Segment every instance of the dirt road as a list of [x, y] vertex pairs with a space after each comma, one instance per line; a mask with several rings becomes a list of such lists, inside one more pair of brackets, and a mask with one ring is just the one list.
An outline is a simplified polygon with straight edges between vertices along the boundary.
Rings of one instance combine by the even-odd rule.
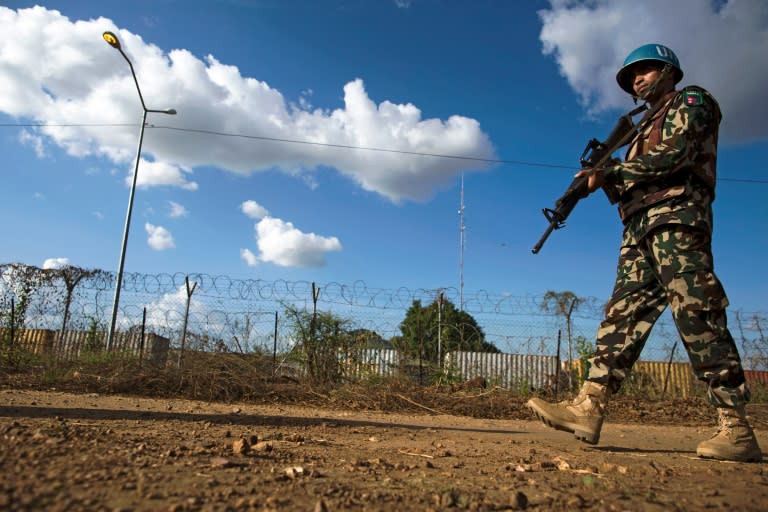
[[[221, 404], [191, 401], [33, 391], [0, 390], [0, 510], [106, 510], [110, 511], [263, 510], [331, 511], [338, 510], [394, 511], [459, 510], [768, 510], [768, 465], [704, 461], [695, 457], [695, 445], [714, 431], [712, 426], [664, 426], [606, 423], [600, 445], [593, 447], [575, 442], [567, 433], [551, 431], [533, 420], [494, 420], [442, 415], [411, 415], [241, 404]], [[768, 448], [768, 436], [761, 428], [758, 434], [763, 449]]]

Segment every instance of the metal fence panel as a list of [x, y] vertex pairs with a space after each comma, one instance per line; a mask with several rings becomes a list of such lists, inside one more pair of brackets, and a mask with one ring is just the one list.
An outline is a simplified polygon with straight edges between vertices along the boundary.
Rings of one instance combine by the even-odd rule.
[[511, 354], [501, 353], [475, 352], [458, 351], [448, 353], [445, 361], [449, 368], [454, 369], [463, 380], [470, 380], [477, 377], [484, 377], [489, 384], [509, 388], [524, 386], [534, 389], [543, 389], [553, 384], [557, 369], [557, 356], [551, 356]]
[[[20, 329], [15, 331], [13, 343], [35, 354], [52, 356], [62, 360], [74, 360], [89, 352], [96, 353], [103, 349], [102, 343], [104, 338], [104, 332], [66, 331], [62, 332], [46, 329]], [[143, 355], [141, 349], [141, 333], [133, 332], [120, 332], [115, 335], [113, 350], [119, 353], [136, 356], [142, 354], [144, 360], [158, 366], [164, 366], [167, 360], [170, 343], [168, 339], [153, 333], [146, 333], [144, 337]], [[0, 329], [0, 338], [11, 335], [8, 329]]]
[[654, 390], [658, 394], [667, 397], [688, 398], [694, 395], [697, 382], [692, 371], [690, 364], [686, 362], [675, 362], [671, 363], [656, 361], [638, 361], [632, 371], [632, 377], [639, 380], [638, 384]]
[[340, 355], [344, 376], [349, 379], [356, 380], [363, 380], [374, 375], [382, 377], [392, 377], [396, 376], [400, 365], [400, 357], [398, 351], [392, 349], [380, 348], [369, 348], [350, 352]]

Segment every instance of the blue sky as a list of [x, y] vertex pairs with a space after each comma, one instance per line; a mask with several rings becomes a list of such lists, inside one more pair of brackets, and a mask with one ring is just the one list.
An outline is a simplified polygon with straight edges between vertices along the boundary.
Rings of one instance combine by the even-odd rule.
[[617, 117], [634, 106], [615, 84], [614, 75], [627, 53], [644, 42], [664, 42], [676, 51], [686, 75], [682, 82], [710, 88], [723, 107], [714, 242], [716, 269], [736, 309], [767, 311], [765, 272], [768, 172], [764, 163], [768, 148], [768, 70], [768, 6], [760, 0], [707, 2], [696, 0], [631, 2], [388, 0], [99, 1], [5, 2], [0, 9], [0, 149], [4, 157], [0, 198], [0, 215], [4, 220], [0, 261], [117, 270], [142, 110], [126, 61], [101, 38], [103, 30], [115, 31], [133, 64], [148, 108], [178, 110], [176, 117], [149, 113], [125, 265], [126, 272], [224, 274], [235, 278], [351, 283], [360, 280], [374, 288], [458, 288], [460, 275], [460, 182], [464, 175], [464, 290], [467, 295], [481, 290], [518, 296], [568, 289], [581, 296], [607, 298], [612, 285], [621, 226], [614, 208], [598, 193], [580, 202], [564, 230], [555, 231], [538, 256], [529, 251], [547, 226], [540, 208], [549, 207], [570, 183], [587, 140], [606, 137]]

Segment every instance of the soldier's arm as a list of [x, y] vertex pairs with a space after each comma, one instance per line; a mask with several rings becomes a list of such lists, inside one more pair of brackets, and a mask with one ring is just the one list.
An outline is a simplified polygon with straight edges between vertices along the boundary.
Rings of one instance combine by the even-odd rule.
[[639, 184], [672, 175], [680, 171], [691, 167], [708, 155], [702, 155], [702, 143], [717, 127], [717, 108], [710, 98], [703, 93], [692, 99], [687, 98], [688, 93], [683, 93], [675, 98], [663, 125], [661, 142], [647, 153], [620, 164], [614, 165], [604, 171], [606, 183], [614, 186], [622, 193]]

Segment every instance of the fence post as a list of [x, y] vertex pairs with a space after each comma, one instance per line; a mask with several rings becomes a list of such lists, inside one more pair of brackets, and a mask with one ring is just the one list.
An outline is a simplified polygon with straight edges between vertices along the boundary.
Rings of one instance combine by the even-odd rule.
[[8, 344], [9, 348], [13, 348], [15, 333], [15, 300], [13, 296], [11, 299], [11, 304], [10, 327], [10, 338]]
[[559, 328], [558, 332], [557, 341], [556, 368], [555, 381], [555, 399], [556, 401], [559, 393], [560, 372], [561, 360], [560, 356], [561, 344], [561, 331]]
[[187, 330], [189, 313], [192, 294], [193, 294], [197, 285], [196, 281], [193, 285], [190, 290], [190, 285], [188, 276], [185, 277], [187, 296], [182, 332], [181, 343], [177, 366], [181, 368]]
[[671, 367], [677, 345], [677, 341], [675, 341], [673, 345], [672, 349], [670, 353], [670, 357], [668, 362], [667, 367], [661, 399], [663, 400], [666, 394], [668, 383], [670, 377]]
[[441, 327], [442, 320], [443, 298], [444, 300], [443, 292], [444, 291], [440, 290], [438, 296], [438, 335], [437, 358], [439, 367], [442, 371], [443, 366], [442, 359], [442, 341], [441, 337], [442, 325]]
[[318, 363], [318, 348], [316, 344], [315, 335], [317, 312], [317, 303], [320, 292], [320, 288], [316, 286], [316, 284], [313, 280], [312, 285], [312, 290], [313, 312], [310, 321], [309, 348], [305, 347], [307, 358], [309, 374], [311, 378], [315, 378], [319, 370], [316, 366]]
[[146, 315], [146, 307], [143, 308], [143, 313], [141, 329], [141, 334], [139, 352], [139, 367], [142, 367], [143, 356], [145, 345], [145, 337]]
[[277, 368], [276, 356], [277, 352], [277, 347], [278, 325], [278, 311], [275, 311], [274, 333], [273, 346], [273, 377], [275, 376]]

